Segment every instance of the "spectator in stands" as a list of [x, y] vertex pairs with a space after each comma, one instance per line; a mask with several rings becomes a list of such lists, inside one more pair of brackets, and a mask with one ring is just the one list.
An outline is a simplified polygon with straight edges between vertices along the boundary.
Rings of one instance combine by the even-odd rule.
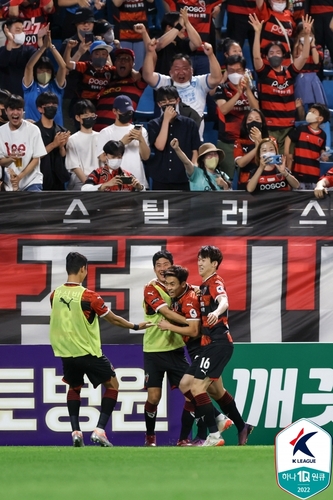
[[58, 16], [58, 23], [61, 24], [60, 31], [62, 41], [63, 40], [75, 36], [75, 32], [79, 29], [83, 34], [83, 39], [85, 33], [93, 34], [93, 24], [95, 21], [95, 14], [94, 10], [91, 6], [91, 3], [101, 4], [99, 1], [93, 2], [89, 0], [58, 0], [58, 4], [60, 12]]
[[332, 168], [327, 171], [325, 175], [321, 177], [319, 181], [317, 183], [314, 190], [314, 194], [316, 198], [320, 199], [325, 197], [325, 194], [328, 194], [328, 188], [329, 188], [333, 187], [333, 168]]
[[228, 74], [227, 76], [226, 65], [226, 60], [228, 57], [235, 56], [239, 56], [243, 57], [243, 53], [242, 48], [238, 42], [228, 37], [221, 41], [221, 47], [223, 54], [223, 63], [221, 64], [222, 76], [220, 84], [224, 83], [226, 81]]
[[239, 138], [240, 132], [240, 126], [245, 113], [249, 109], [258, 107], [258, 95], [252, 81], [246, 72], [246, 60], [242, 56], [236, 55], [234, 56], [229, 56], [226, 61], [227, 77], [226, 82], [217, 87], [214, 97], [217, 105], [217, 110], [219, 122], [219, 139], [218, 144], [219, 148], [223, 149], [225, 155], [221, 167], [232, 179], [234, 174], [234, 146], [235, 140]]
[[120, 141], [111, 140], [106, 143], [103, 148], [106, 158], [104, 165], [91, 172], [82, 187], [82, 191], [142, 191], [146, 189], [130, 172], [126, 171], [121, 168], [122, 157], [125, 149], [124, 144]]
[[43, 175], [43, 190], [64, 190], [66, 183], [70, 180], [70, 175], [65, 166], [66, 146], [70, 133], [53, 121], [59, 105], [59, 100], [56, 94], [47, 91], [40, 94], [36, 100], [36, 106], [41, 116], [40, 120], [36, 122], [36, 126], [40, 129], [43, 142], [48, 154], [41, 158], [40, 168]]
[[91, 61], [80, 61], [76, 62], [71, 60], [70, 57], [72, 48], [76, 46], [78, 42], [74, 40], [68, 40], [67, 46], [63, 56], [68, 69], [82, 74], [82, 79], [79, 87], [77, 90], [79, 96], [83, 99], [89, 99], [96, 107], [97, 101], [97, 97], [107, 86], [110, 81], [112, 70], [112, 65], [107, 61], [112, 48], [103, 41], [97, 40], [90, 44], [89, 51], [91, 55]]
[[269, 136], [265, 118], [262, 112], [258, 109], [254, 108], [246, 112], [243, 118], [240, 129], [240, 137], [235, 141], [234, 150], [235, 167], [237, 170], [237, 189], [242, 190], [246, 190], [247, 183], [250, 175], [250, 171], [256, 168], [255, 157], [258, 147], [263, 138], [268, 138]]
[[292, 12], [288, 8], [288, 2], [285, 0], [269, 0], [266, 4], [265, 0], [256, 0], [257, 9], [256, 13], [260, 21], [263, 21], [263, 26], [261, 34], [261, 41], [260, 45], [262, 52], [273, 43], [280, 42], [284, 48], [285, 52], [284, 55], [285, 63], [288, 67], [291, 63], [291, 50], [290, 41], [295, 27], [295, 23]]
[[[43, 92], [49, 91], [56, 94], [59, 101], [59, 105], [54, 119], [55, 123], [61, 126], [63, 125], [62, 105], [62, 101], [64, 90], [66, 83], [66, 66], [65, 62], [56, 48], [52, 43], [50, 31], [48, 31], [44, 38], [43, 45], [40, 49], [33, 54], [26, 66], [23, 79], [23, 88], [25, 99], [25, 118], [38, 121], [40, 116], [36, 106], [36, 97]], [[51, 60], [43, 55], [48, 48], [59, 66], [56, 74]]]
[[8, 90], [4, 89], [0, 89], [0, 126], [8, 122], [8, 118], [5, 110], [8, 100], [11, 96], [12, 95]]
[[75, 119], [80, 125], [80, 130], [69, 137], [67, 144], [67, 152], [65, 161], [66, 167], [72, 174], [68, 185], [68, 189], [81, 190], [82, 186], [87, 179], [91, 171], [99, 168], [99, 164], [97, 152], [97, 143], [99, 134], [92, 130], [96, 119], [96, 109], [91, 101], [84, 99], [76, 103], [74, 107]]
[[[299, 119], [304, 120], [306, 112], [304, 106], [305, 106], [308, 111], [308, 105], [315, 103], [327, 104], [325, 93], [320, 80], [318, 77], [318, 73], [322, 71], [323, 55], [323, 51], [321, 47], [316, 45], [314, 29], [311, 25], [310, 42], [310, 53], [308, 58], [300, 73], [296, 78], [295, 83], [295, 99], [301, 99], [301, 103], [297, 110]], [[293, 59], [295, 60], [302, 53], [304, 44], [304, 36], [303, 23], [301, 22], [296, 26], [293, 50]]]
[[[155, 89], [164, 86], [172, 85], [176, 87], [182, 102], [190, 106], [203, 118], [206, 101], [206, 97], [209, 92], [220, 83], [221, 77], [221, 71], [219, 63], [214, 54], [212, 46], [207, 43], [203, 43], [204, 52], [208, 59], [210, 67], [210, 73], [198, 76], [193, 76], [193, 70], [189, 56], [180, 54], [175, 56], [169, 73], [170, 76], [164, 75], [154, 72], [154, 63], [156, 56], [155, 46], [157, 42], [152, 40], [148, 47], [148, 49], [144, 63], [143, 70], [143, 77], [146, 82]], [[204, 121], [201, 122], [200, 133], [202, 139], [203, 137]]]
[[[330, 113], [327, 107], [319, 102], [311, 106], [309, 111], [306, 116], [307, 125], [300, 125], [289, 132], [285, 142], [285, 153], [288, 161], [287, 165], [293, 172], [300, 184], [299, 189], [314, 189], [320, 176], [320, 166], [319, 157], [322, 161], [326, 160], [325, 150], [326, 146], [326, 133], [321, 129], [321, 125], [330, 119]], [[294, 155], [290, 154], [290, 148], [292, 142], [295, 146]]]
[[49, 15], [55, 11], [53, 0], [40, 0], [36, 1], [30, 0], [10, 0], [8, 7], [5, 8], [4, 17], [15, 18], [20, 18], [23, 22], [23, 31], [25, 35], [24, 44], [30, 46], [37, 48], [43, 45], [43, 39], [48, 29]]
[[177, 136], [181, 148], [187, 157], [191, 159], [192, 163], [196, 164], [200, 140], [197, 126], [192, 119], [182, 116], [176, 111], [180, 101], [179, 95], [177, 89], [173, 89], [174, 97], [170, 98], [168, 91], [163, 95], [160, 93], [157, 97], [157, 101], [159, 106], [163, 112], [159, 118], [149, 121], [147, 126], [148, 130], [149, 144], [154, 148], [155, 154], [149, 159], [149, 176], [152, 180], [152, 190], [180, 190], [189, 191], [189, 182], [182, 162], [178, 157], [175, 151], [170, 145], [171, 140]]
[[316, 35], [316, 40], [318, 45], [320, 45], [324, 50], [326, 46], [329, 51], [331, 60], [333, 63], [333, 0], [309, 0], [310, 8], [309, 12], [314, 21], [314, 28]]
[[248, 39], [250, 47], [252, 47], [254, 38], [254, 34], [253, 30], [251, 26], [249, 26], [248, 19], [249, 14], [253, 13], [256, 8], [256, 4], [255, 0], [227, 0], [227, 35], [230, 39], [235, 40], [239, 43], [240, 47], [243, 47], [245, 40]]
[[[112, 51], [117, 49], [120, 48], [120, 41], [114, 38], [114, 25], [110, 24], [106, 19], [99, 19], [95, 21], [93, 31], [95, 38], [100, 38], [112, 48]], [[111, 61], [112, 59], [112, 52], [111, 53]]]
[[134, 63], [134, 53], [131, 49], [121, 48], [115, 51], [115, 56], [114, 67], [111, 72], [111, 76], [110, 83], [100, 95], [97, 106], [97, 118], [95, 128], [96, 132], [115, 122], [115, 116], [113, 112], [113, 104], [116, 97], [120, 95], [126, 95], [131, 99], [134, 110], [136, 109], [140, 98], [147, 85], [141, 78], [141, 73], [133, 69]]
[[178, 139], [174, 138], [170, 144], [175, 151], [179, 159], [183, 162], [190, 184], [190, 191], [205, 191], [226, 190], [230, 190], [231, 184], [229, 177], [220, 169], [220, 164], [224, 157], [224, 153], [213, 144], [209, 143], [202, 144], [199, 148], [197, 161], [197, 165], [193, 164], [180, 148]]
[[276, 138], [281, 154], [284, 150], [284, 141], [295, 121], [296, 106], [294, 92], [294, 80], [306, 62], [309, 55], [310, 43], [309, 35], [313, 21], [307, 17], [303, 20], [303, 26], [305, 34], [303, 50], [294, 63], [287, 67], [281, 66], [286, 53], [283, 45], [277, 42], [273, 42], [266, 47], [268, 61], [263, 61], [260, 51], [260, 38], [263, 22], [258, 20], [257, 15], [249, 15], [249, 21], [255, 31], [255, 36], [253, 50], [254, 67], [257, 73], [260, 108], [264, 113], [269, 131], [269, 134]]
[[250, 171], [250, 176], [247, 185], [247, 192], [270, 192], [291, 190], [291, 188], [296, 189], [299, 187], [299, 181], [291, 174], [290, 170], [286, 168], [286, 157], [276, 158], [278, 151], [276, 143], [269, 138], [264, 138], [259, 144], [257, 150], [255, 159], [257, 167]]
[[0, 166], [5, 166], [5, 172], [4, 181], [6, 185], [6, 190], [11, 191], [42, 191], [43, 187], [43, 178], [40, 168], [40, 158], [46, 155], [47, 152], [44, 146], [39, 128], [35, 125], [23, 119], [24, 107], [24, 99], [20, 96], [12, 95], [8, 100], [5, 109], [9, 122], [0, 127]]
[[99, 133], [98, 140], [97, 155], [102, 161], [104, 158], [103, 147], [111, 139], [120, 141], [125, 145], [125, 150], [122, 157], [121, 168], [125, 170], [130, 170], [134, 176], [138, 179], [141, 184], [148, 188], [148, 184], [144, 169], [143, 162], [149, 159], [150, 153], [147, 130], [141, 125], [136, 125], [132, 124], [134, 110], [132, 101], [127, 95], [120, 95], [115, 98], [113, 105], [113, 111], [116, 118], [115, 123], [105, 128]]
[[22, 81], [26, 65], [36, 50], [33, 46], [28, 46], [24, 44], [25, 36], [23, 29], [23, 20], [18, 18], [11, 18], [6, 20], [2, 27], [4, 33], [6, 38], [6, 45], [0, 48], [0, 87], [7, 89], [13, 94], [23, 96]]

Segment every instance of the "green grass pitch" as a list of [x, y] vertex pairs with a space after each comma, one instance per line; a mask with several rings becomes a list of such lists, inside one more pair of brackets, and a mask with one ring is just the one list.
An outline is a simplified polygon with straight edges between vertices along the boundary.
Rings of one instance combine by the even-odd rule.
[[[2, 500], [128, 500], [269, 500], [293, 498], [277, 486], [275, 477], [274, 450], [273, 446], [248, 446], [242, 447], [230, 446], [214, 448], [188, 448], [166, 447], [147, 448], [141, 447], [124, 447], [104, 448], [93, 446], [83, 448], [61, 447], [0, 447], [0, 491]], [[318, 495], [318, 500], [328, 500], [333, 498], [331, 486]]]

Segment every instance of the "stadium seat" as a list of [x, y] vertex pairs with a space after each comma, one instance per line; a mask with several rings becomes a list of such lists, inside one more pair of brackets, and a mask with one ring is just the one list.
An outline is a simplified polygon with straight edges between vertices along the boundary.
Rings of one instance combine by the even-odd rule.
[[323, 88], [327, 99], [329, 110], [330, 108], [331, 116], [333, 113], [333, 81], [331, 80], [323, 80], [322, 82]]
[[320, 162], [320, 174], [321, 176], [325, 175], [327, 171], [333, 167], [333, 162], [329, 161], [331, 162]]

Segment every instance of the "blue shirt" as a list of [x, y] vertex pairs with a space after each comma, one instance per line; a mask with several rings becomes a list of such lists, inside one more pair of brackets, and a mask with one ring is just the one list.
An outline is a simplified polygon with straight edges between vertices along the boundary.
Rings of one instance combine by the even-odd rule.
[[41, 115], [37, 109], [36, 102], [37, 97], [42, 93], [47, 91], [52, 92], [57, 95], [59, 100], [58, 109], [56, 114], [54, 120], [57, 125], [63, 126], [62, 102], [64, 91], [65, 86], [62, 88], [59, 87], [55, 79], [53, 79], [46, 85], [42, 85], [36, 81], [33, 81], [31, 85], [27, 87], [22, 83], [25, 103], [25, 119], [30, 119], [36, 121], [40, 121]]

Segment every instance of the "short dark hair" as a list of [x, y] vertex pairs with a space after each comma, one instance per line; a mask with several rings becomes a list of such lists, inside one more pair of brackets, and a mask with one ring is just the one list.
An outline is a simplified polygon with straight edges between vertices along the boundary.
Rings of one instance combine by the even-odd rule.
[[82, 267], [87, 267], [87, 258], [83, 255], [77, 252], [71, 252], [67, 255], [66, 260], [66, 268], [67, 274], [77, 274]]
[[189, 273], [188, 269], [183, 267], [179, 265], [173, 265], [167, 269], [164, 273], [164, 277], [176, 277], [180, 283], [187, 281]]
[[12, 25], [16, 23], [20, 23], [22, 24], [24, 23], [24, 19], [16, 17], [13, 17], [6, 19], [7, 20], [3, 23], [2, 28], [2, 29], [4, 33], [4, 28], [7, 27], [9, 29]]
[[125, 148], [124, 144], [120, 141], [110, 140], [104, 145], [103, 150], [106, 154], [109, 154], [115, 156], [123, 156]]
[[161, 29], [164, 34], [164, 32], [167, 26], [174, 27], [175, 23], [179, 22], [180, 14], [179, 12], [167, 12], [169, 13], [165, 13], [161, 21]]
[[231, 66], [240, 63], [243, 69], [247, 68], [246, 67], [246, 60], [243, 56], [239, 55], [231, 55], [233, 56], [228, 56], [226, 59], [226, 66]]
[[228, 54], [230, 49], [232, 46], [233, 45], [240, 45], [237, 41], [228, 37], [223, 40], [222, 39], [221, 45], [222, 51], [224, 54]]
[[48, 104], [59, 104], [59, 100], [57, 95], [55, 93], [48, 91], [47, 92], [43, 92], [40, 94], [38, 96], [36, 100], [36, 105], [37, 107], [41, 107]]
[[324, 123], [330, 120], [330, 112], [326, 105], [325, 105], [321, 103], [314, 103], [316, 104], [309, 105], [309, 110], [312, 108], [318, 111], [319, 115], [319, 116], [323, 117], [323, 123]]
[[198, 253], [198, 257], [205, 258], [209, 258], [211, 262], [212, 262], [216, 261], [218, 264], [217, 269], [221, 263], [223, 259], [223, 256], [221, 251], [218, 247], [214, 246], [207, 245], [201, 247]]
[[278, 46], [281, 50], [284, 58], [286, 56], [287, 52], [285, 47], [281, 41], [278, 40], [270, 43], [262, 50], [263, 54], [267, 56], [269, 51], [273, 46]]
[[8, 99], [10, 98], [12, 94], [8, 90], [4, 89], [0, 89], [0, 104], [1, 104], [5, 107], [6, 107]]
[[173, 257], [171, 253], [167, 250], [160, 250], [154, 254], [152, 259], [153, 263], [153, 267], [155, 267], [156, 263], [159, 259], [163, 258], [167, 259], [170, 263], [172, 266], [173, 264]]
[[179, 98], [179, 94], [175, 86], [163, 86], [157, 89], [155, 97], [156, 97], [156, 102], [162, 101], [163, 100], [167, 98], [168, 100], [171, 99], [177, 99]]
[[191, 67], [193, 66], [192, 61], [189, 55], [187, 54], [178, 53], [173, 56], [171, 64], [177, 60], [184, 59], [189, 63]]
[[74, 113], [74, 117], [76, 115], [80, 116], [81, 115], [89, 112], [92, 113], [96, 113], [96, 109], [94, 105], [90, 100], [86, 99], [82, 99], [75, 104], [73, 109]]
[[55, 77], [55, 70], [53, 65], [49, 57], [43, 56], [37, 61], [38, 62], [34, 65], [33, 72], [33, 77], [36, 82], [37, 78], [37, 69], [43, 68], [52, 70], [51, 71], [51, 79], [52, 81]]
[[5, 105], [5, 109], [9, 108], [14, 109], [24, 109], [25, 103], [23, 97], [22, 97], [19, 95], [14, 95], [14, 94], [10, 96], [6, 104]]

